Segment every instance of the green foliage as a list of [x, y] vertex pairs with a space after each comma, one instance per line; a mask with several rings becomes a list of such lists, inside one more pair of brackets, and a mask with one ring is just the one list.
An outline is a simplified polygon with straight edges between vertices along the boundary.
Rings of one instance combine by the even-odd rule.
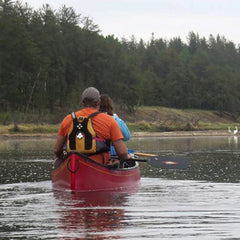
[[10, 114], [7, 112], [1, 112], [0, 115], [0, 124], [7, 125], [11, 123], [12, 121]]
[[[80, 93], [85, 87], [95, 86], [103, 93], [108, 93], [118, 105], [133, 112], [141, 105], [154, 105], [178, 108], [196, 108], [226, 111], [234, 113], [239, 113], [240, 72], [239, 68], [240, 60], [240, 52], [233, 42], [227, 41], [225, 37], [209, 35], [209, 39], [201, 38], [194, 32], [189, 33], [186, 44], [179, 37], [168, 40], [151, 38], [149, 42], [137, 41], [133, 35], [130, 40], [124, 39], [120, 40], [112, 36], [103, 37], [98, 26], [88, 17], [75, 13], [74, 9], [64, 6], [57, 11], [53, 10], [47, 3], [40, 10], [34, 10], [27, 5], [8, 0], [0, 0], [0, 111], [16, 111], [26, 113], [45, 112], [46, 108], [50, 113], [61, 112], [64, 108], [73, 109], [79, 107]], [[0, 116], [0, 122], [8, 123], [9, 116]]]
[[148, 122], [144, 120], [143, 121], [132, 123], [127, 123], [128, 126], [131, 132], [138, 132], [145, 131], [149, 132], [158, 131], [157, 127], [153, 126]]

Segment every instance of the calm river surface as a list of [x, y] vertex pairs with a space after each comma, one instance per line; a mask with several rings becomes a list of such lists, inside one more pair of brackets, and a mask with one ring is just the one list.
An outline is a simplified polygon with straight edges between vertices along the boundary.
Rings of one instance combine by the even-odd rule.
[[190, 157], [190, 162], [187, 170], [165, 170], [151, 167], [148, 163], [141, 163], [141, 186], [133, 192], [103, 192], [81, 193], [53, 192], [51, 182], [51, 165], [53, 157], [52, 151], [54, 139], [0, 139], [0, 239], [152, 239], [190, 240], [194, 239], [205, 240], [214, 239], [218, 240], [225, 239], [231, 240], [240, 239], [240, 141], [237, 137], [185, 137], [183, 138], [135, 138], [128, 142], [128, 147], [143, 152], [156, 153], [161, 155], [178, 154]]

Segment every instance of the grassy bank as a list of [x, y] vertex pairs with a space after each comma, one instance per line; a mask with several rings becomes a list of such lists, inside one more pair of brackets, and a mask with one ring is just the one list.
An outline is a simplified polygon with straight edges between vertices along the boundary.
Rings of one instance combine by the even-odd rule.
[[[134, 132], [145, 131], [150, 132], [185, 131], [221, 130], [225, 130], [229, 127], [233, 128], [239, 124], [240, 126], [240, 118], [225, 112], [197, 110], [183, 110], [160, 107], [140, 107], [133, 113], [128, 113], [119, 109], [118, 110], [119, 116], [123, 118], [127, 123], [131, 131]], [[8, 134], [17, 133], [21, 134], [42, 133], [40, 134], [49, 133], [57, 133], [61, 121], [65, 113], [62, 113], [62, 116], [58, 115], [48, 114], [41, 115], [33, 114], [24, 115], [23, 113], [0, 113], [0, 134]]]
[[18, 124], [0, 125], [0, 134], [14, 134], [18, 133], [19, 134], [34, 134], [39, 133], [43, 134], [48, 133], [57, 133], [59, 126], [59, 124], [43, 124], [39, 125], [37, 124], [22, 123]]
[[134, 114], [126, 116], [129, 126], [132, 131], [150, 131], [154, 132], [169, 131], [192, 131], [215, 130], [225, 130], [229, 127], [233, 128], [239, 124], [240, 124], [240, 119], [234, 115], [224, 112], [213, 111], [199, 110], [193, 110], [189, 109], [185, 110], [176, 109], [161, 107], [141, 107]]

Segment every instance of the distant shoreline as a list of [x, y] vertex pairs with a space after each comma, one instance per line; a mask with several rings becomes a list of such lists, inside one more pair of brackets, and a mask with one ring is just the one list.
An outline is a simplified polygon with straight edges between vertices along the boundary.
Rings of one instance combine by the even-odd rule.
[[[183, 137], [212, 136], [234, 136], [233, 134], [229, 134], [227, 130], [206, 130], [202, 131], [181, 131], [161, 132], [131, 132], [132, 138], [141, 137], [151, 138], [152, 137]], [[14, 134], [0, 134], [0, 139], [10, 139], [15, 138], [19, 139], [28, 138], [55, 138], [57, 137], [57, 133], [18, 133]]]
[[162, 132], [136, 132], [132, 134], [132, 137], [184, 137], [203, 136], [234, 136], [234, 135], [225, 130], [204, 130], [202, 131], [180, 131]]

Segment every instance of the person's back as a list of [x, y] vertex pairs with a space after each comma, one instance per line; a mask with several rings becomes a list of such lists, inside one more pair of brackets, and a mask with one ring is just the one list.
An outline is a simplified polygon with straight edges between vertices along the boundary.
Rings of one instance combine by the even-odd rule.
[[[102, 113], [99, 113], [91, 119], [92, 121], [93, 128], [96, 133], [97, 137], [100, 141], [104, 140], [106, 143], [111, 141], [116, 148], [118, 155], [120, 159], [128, 159], [129, 157], [127, 153], [127, 148], [122, 142], [123, 137], [120, 129], [118, 125], [114, 119], [106, 114]], [[100, 95], [97, 89], [93, 88], [87, 88], [82, 95], [82, 101], [84, 108], [76, 112], [75, 113], [77, 118], [82, 117], [87, 117], [91, 114], [99, 110], [100, 103]], [[71, 115], [67, 115], [62, 122], [58, 134], [58, 138], [54, 147], [54, 151], [57, 157], [62, 157], [63, 147], [67, 137], [73, 120]], [[91, 157], [92, 159], [100, 163], [106, 163], [110, 157], [109, 151], [106, 151], [102, 153], [92, 154]]]
[[[122, 136], [117, 129], [114, 125], [115, 124], [112, 120], [112, 117], [108, 115], [103, 113], [99, 113], [99, 114], [93, 117], [92, 120], [92, 124], [95, 131], [98, 139], [101, 141], [103, 140], [107, 142], [114, 141], [118, 140], [122, 138]], [[72, 119], [71, 115], [68, 115], [63, 121], [59, 131], [59, 135], [64, 136], [66, 136], [68, 133], [70, 125], [71, 125]], [[104, 153], [95, 154], [90, 157], [100, 163], [106, 163], [106, 160], [110, 158], [110, 156], [109, 152], [102, 152]], [[76, 112], [75, 113], [77, 118], [82, 117], [86, 117], [95, 112], [97, 112], [97, 110], [92, 108], [85, 108]]]
[[113, 117], [117, 122], [120, 128], [124, 138], [124, 139], [122, 140], [127, 141], [131, 138], [131, 134], [125, 122], [119, 117], [118, 116], [115, 112], [113, 115]]

